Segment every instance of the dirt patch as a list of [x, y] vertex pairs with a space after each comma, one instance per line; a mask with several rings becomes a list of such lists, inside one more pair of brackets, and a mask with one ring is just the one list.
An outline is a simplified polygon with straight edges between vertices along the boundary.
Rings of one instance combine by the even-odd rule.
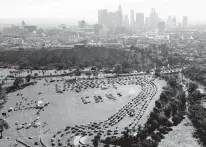
[[201, 147], [201, 145], [199, 145], [197, 141], [192, 135], [194, 131], [194, 129], [189, 119], [187, 117], [177, 126], [173, 127], [173, 131], [169, 132], [169, 134], [165, 135], [165, 139], [163, 139], [160, 143], [158, 147]]

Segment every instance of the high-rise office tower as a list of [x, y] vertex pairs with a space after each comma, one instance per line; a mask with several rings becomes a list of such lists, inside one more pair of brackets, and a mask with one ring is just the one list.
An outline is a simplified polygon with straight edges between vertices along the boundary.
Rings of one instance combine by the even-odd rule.
[[176, 16], [173, 16], [172, 21], [172, 27], [175, 28], [176, 28]]
[[144, 13], [136, 13], [136, 27], [138, 30], [142, 30], [144, 27]]
[[117, 17], [117, 25], [120, 27], [122, 27], [122, 21], [123, 23], [122, 18], [123, 18], [122, 13], [122, 6], [120, 5], [118, 6]]
[[172, 18], [173, 17], [169, 16], [168, 15], [167, 26], [168, 29], [172, 27]]
[[25, 23], [26, 22], [22, 21], [22, 26], [21, 26], [23, 30], [25, 27]]
[[106, 25], [107, 23], [107, 18], [108, 20], [107, 15], [108, 14], [107, 9], [101, 9], [103, 10], [98, 10], [98, 24], [100, 24], [104, 25], [102, 24]]
[[145, 28], [148, 29], [149, 29], [150, 23], [149, 17], [146, 17], [145, 20]]
[[123, 23], [125, 27], [128, 27], [129, 25], [129, 19], [128, 15], [124, 15], [124, 23]]
[[111, 28], [109, 29], [114, 29], [117, 25], [117, 13], [115, 12], [108, 12], [107, 19], [107, 27]]
[[165, 29], [165, 22], [164, 21], [160, 21], [159, 23], [158, 21], [158, 27], [159, 31], [164, 31]]
[[131, 10], [130, 19], [130, 25], [133, 29], [135, 26], [134, 13], [134, 10]]
[[188, 24], [188, 17], [187, 16], [183, 16], [183, 21], [182, 25], [185, 26], [189, 25]]
[[156, 9], [152, 8], [150, 14], [150, 28], [153, 29], [157, 29], [158, 15], [155, 10]]

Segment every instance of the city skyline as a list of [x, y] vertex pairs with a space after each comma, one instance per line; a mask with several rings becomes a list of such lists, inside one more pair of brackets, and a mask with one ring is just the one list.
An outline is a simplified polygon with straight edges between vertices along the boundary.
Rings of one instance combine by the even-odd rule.
[[[89, 0], [87, 1], [77, 0], [71, 3], [65, 0], [46, 0], [42, 1], [38, 0], [35, 1], [21, 0], [16, 1], [12, 0], [0, 0], [1, 4], [0, 9], [0, 23], [12, 23], [12, 20], [18, 22], [23, 19], [29, 23], [33, 23], [37, 24], [42, 23], [56, 23], [55, 20], [59, 20], [59, 23], [64, 23], [73, 25], [78, 23], [77, 21], [84, 18], [88, 22], [93, 24], [98, 22], [98, 9], [108, 9], [108, 11], [115, 11], [118, 9], [118, 5], [121, 4], [122, 8], [123, 15], [130, 15], [130, 11], [133, 9], [135, 14], [138, 13], [144, 13], [144, 16], [147, 17], [150, 15], [151, 8], [155, 8], [156, 12], [158, 13], [159, 17], [166, 21], [169, 15], [173, 15], [171, 16], [176, 16], [177, 22], [182, 22], [182, 16], [188, 16], [189, 24], [206, 24], [206, 16], [205, 18], [201, 15], [204, 10], [203, 6], [204, 2], [203, 0], [189, 1], [183, 0], [179, 1], [175, 0], [160, 0], [156, 1], [148, 0], [119, 0], [109, 1], [107, 0], [103, 1], [99, 1]], [[199, 9], [195, 9], [195, 11], [191, 11], [197, 4]], [[45, 22], [41, 21], [45, 19]]]

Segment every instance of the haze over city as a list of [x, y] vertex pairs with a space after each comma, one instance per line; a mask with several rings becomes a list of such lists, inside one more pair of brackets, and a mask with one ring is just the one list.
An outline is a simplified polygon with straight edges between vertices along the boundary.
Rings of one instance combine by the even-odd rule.
[[98, 9], [108, 9], [109, 11], [113, 11], [117, 10], [119, 4], [121, 4], [123, 13], [130, 15], [130, 11], [134, 8], [135, 13], [144, 13], [146, 18], [150, 14], [151, 8], [155, 8], [160, 18], [166, 20], [169, 15], [175, 15], [177, 19], [177, 23], [182, 21], [182, 16], [188, 16], [189, 20], [188, 23], [193, 25], [198, 24], [206, 24], [206, 17], [203, 16], [206, 12], [204, 8], [205, 2], [204, 0], [111, 0], [106, 0], [102, 1], [98, 0], [77, 0], [73, 1], [63, 0], [34, 0], [36, 1], [28, 0], [0, 0], [1, 3], [0, 8], [0, 22], [5, 24], [10, 23], [20, 24], [20, 21], [23, 20], [30, 24], [43, 25], [55, 25], [58, 23], [64, 23], [68, 25], [72, 25], [77, 24], [77, 21], [84, 18], [88, 23], [93, 24], [98, 22], [98, 14], [97, 16]]
[[206, 17], [205, 0], [67, 0], [0, 0], [0, 147], [184, 147], [206, 147]]

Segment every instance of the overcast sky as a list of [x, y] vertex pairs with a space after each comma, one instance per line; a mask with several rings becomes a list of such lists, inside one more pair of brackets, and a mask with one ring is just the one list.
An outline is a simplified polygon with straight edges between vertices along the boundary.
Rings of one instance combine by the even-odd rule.
[[141, 12], [145, 13], [145, 16], [148, 16], [151, 8], [155, 8], [160, 17], [167, 20], [168, 15], [176, 15], [179, 21], [181, 20], [182, 16], [187, 15], [189, 19], [189, 23], [199, 23], [206, 22], [206, 0], [0, 0], [0, 22], [9, 19], [31, 21], [32, 19], [36, 21], [39, 20], [50, 20], [51, 24], [53, 20], [62, 20], [58, 22], [60, 23], [66, 22], [75, 22], [83, 18], [89, 23], [93, 23], [97, 22], [97, 13], [98, 9], [106, 8], [111, 11], [117, 10], [119, 4], [122, 4], [123, 14], [130, 14], [130, 10], [133, 9], [137, 12]]

